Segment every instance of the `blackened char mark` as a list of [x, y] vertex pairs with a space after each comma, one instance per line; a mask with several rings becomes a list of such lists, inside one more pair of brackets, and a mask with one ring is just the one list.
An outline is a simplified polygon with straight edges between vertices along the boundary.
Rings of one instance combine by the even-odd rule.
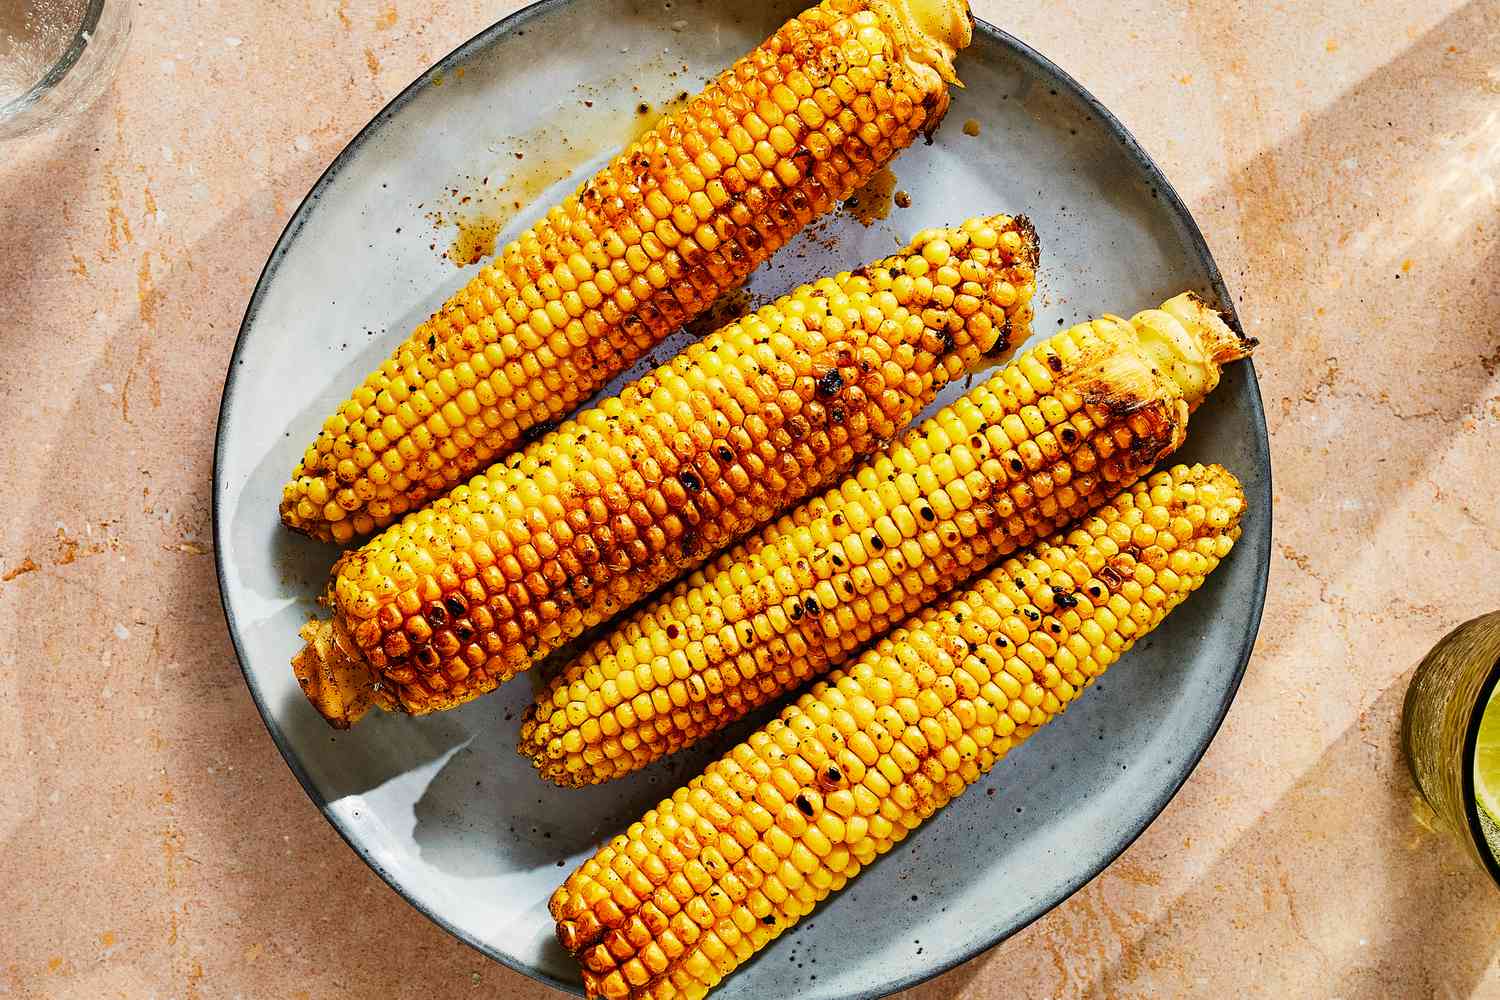
[[935, 132], [946, 115], [949, 106], [946, 91], [932, 91], [925, 96], [922, 102], [922, 106], [926, 114], [922, 130], [924, 144], [931, 146], [934, 142]]
[[1023, 262], [1034, 268], [1038, 266], [1040, 257], [1041, 243], [1039, 235], [1032, 221], [1025, 215], [1020, 215], [1014, 218], [1014, 227], [1022, 235], [1025, 252]]
[[1131, 447], [1132, 459], [1143, 469], [1153, 465], [1166, 455], [1179, 441], [1181, 430], [1172, 418], [1170, 405], [1160, 400], [1155, 400], [1137, 410], [1135, 414], [1138, 420], [1144, 419], [1147, 426], [1143, 433], [1138, 433]]
[[837, 395], [844, 386], [844, 380], [842, 374], [837, 368], [833, 368], [817, 379], [817, 390], [820, 395], [826, 398], [830, 398]]

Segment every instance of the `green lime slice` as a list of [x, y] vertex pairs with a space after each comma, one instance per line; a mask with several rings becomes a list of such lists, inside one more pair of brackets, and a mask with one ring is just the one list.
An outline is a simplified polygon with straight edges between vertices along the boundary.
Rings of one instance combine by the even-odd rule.
[[1474, 763], [1474, 783], [1479, 804], [1492, 820], [1500, 824], [1500, 702], [1493, 694], [1484, 711], [1478, 733]]

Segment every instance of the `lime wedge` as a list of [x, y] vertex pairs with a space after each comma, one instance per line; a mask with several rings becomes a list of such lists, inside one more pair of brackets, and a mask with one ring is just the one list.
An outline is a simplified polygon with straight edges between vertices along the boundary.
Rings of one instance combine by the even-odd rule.
[[1474, 763], [1474, 781], [1478, 802], [1490, 819], [1500, 823], [1500, 702], [1493, 694], [1484, 711], [1478, 733]]

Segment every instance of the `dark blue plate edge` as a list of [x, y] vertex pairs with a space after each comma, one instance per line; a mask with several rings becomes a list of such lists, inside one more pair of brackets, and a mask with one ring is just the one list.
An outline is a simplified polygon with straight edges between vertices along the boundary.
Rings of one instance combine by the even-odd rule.
[[[212, 535], [221, 605], [241, 673], [276, 748], [312, 802], [346, 843], [386, 884], [429, 920], [457, 939], [504, 966], [560, 991], [583, 996], [579, 984], [563, 980], [488, 947], [416, 900], [390, 873], [383, 869], [333, 813], [290, 748], [279, 725], [267, 711], [260, 690], [245, 667], [245, 656], [235, 615], [225, 597], [225, 568], [221, 536], [227, 529], [221, 519], [222, 457], [225, 424], [246, 334], [257, 313], [263, 294], [311, 209], [351, 155], [430, 82], [434, 72], [452, 69], [474, 52], [553, 7], [566, 5], [571, 0], [538, 0], [487, 27], [447, 54], [400, 92], [355, 135], [318, 178], [283, 229], [251, 295], [231, 353], [216, 426], [211, 497]], [[1261, 570], [1252, 597], [1252, 619], [1241, 645], [1234, 676], [1202, 741], [1183, 758], [1187, 765], [1169, 790], [1142, 810], [1147, 819], [1135, 833], [1122, 839], [1105, 860], [1068, 886], [1059, 898], [1033, 907], [986, 942], [962, 950], [956, 957], [878, 988], [850, 995], [848, 1000], [878, 1000], [937, 977], [1002, 942], [1072, 896], [1113, 862], [1144, 833], [1181, 789], [1219, 731], [1243, 679], [1259, 631], [1268, 584], [1272, 518], [1271, 465], [1263, 405], [1252, 361], [1244, 360], [1253, 420], [1258, 426], [1254, 451], [1254, 463], [1264, 471], [1263, 496], [1253, 498], [1254, 510], [1262, 510], [1268, 529], [1254, 557]], [[1004, 30], [976, 17], [976, 30], [1036, 67], [1088, 106], [1148, 176], [1181, 222], [1207, 273], [1220, 308], [1242, 329], [1234, 302], [1196, 220], [1155, 161], [1123, 123], [1075, 79], [1048, 58]]]

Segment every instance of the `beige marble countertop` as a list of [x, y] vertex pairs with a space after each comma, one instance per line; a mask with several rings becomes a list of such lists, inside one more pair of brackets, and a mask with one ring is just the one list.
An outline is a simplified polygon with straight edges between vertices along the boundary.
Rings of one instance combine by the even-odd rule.
[[[1265, 4], [1224, 0], [1069, 0], [1031, 5], [975, 0], [974, 8], [1056, 59], [1120, 115], [1159, 160], [1199, 219], [1255, 336], [1275, 464], [1276, 539], [1264, 625], [1241, 692], [1208, 756], [1157, 822], [1088, 888], [1012, 939], [905, 998], [1216, 996], [1500, 997], [1500, 896], [1446, 839], [1421, 827], [1395, 742], [1400, 700], [1415, 661], [1448, 628], [1500, 601], [1500, 0], [1333, 0]], [[135, 33], [118, 79], [81, 133], [0, 151], [0, 613], [0, 993], [49, 998], [557, 997], [446, 936], [391, 891], [344, 846], [281, 762], [241, 681], [219, 609], [208, 526], [212, 434], [226, 363], [250, 288], [292, 208], [347, 139], [423, 67], [518, 4], [508, 2], [162, 0], [137, 4]]]

